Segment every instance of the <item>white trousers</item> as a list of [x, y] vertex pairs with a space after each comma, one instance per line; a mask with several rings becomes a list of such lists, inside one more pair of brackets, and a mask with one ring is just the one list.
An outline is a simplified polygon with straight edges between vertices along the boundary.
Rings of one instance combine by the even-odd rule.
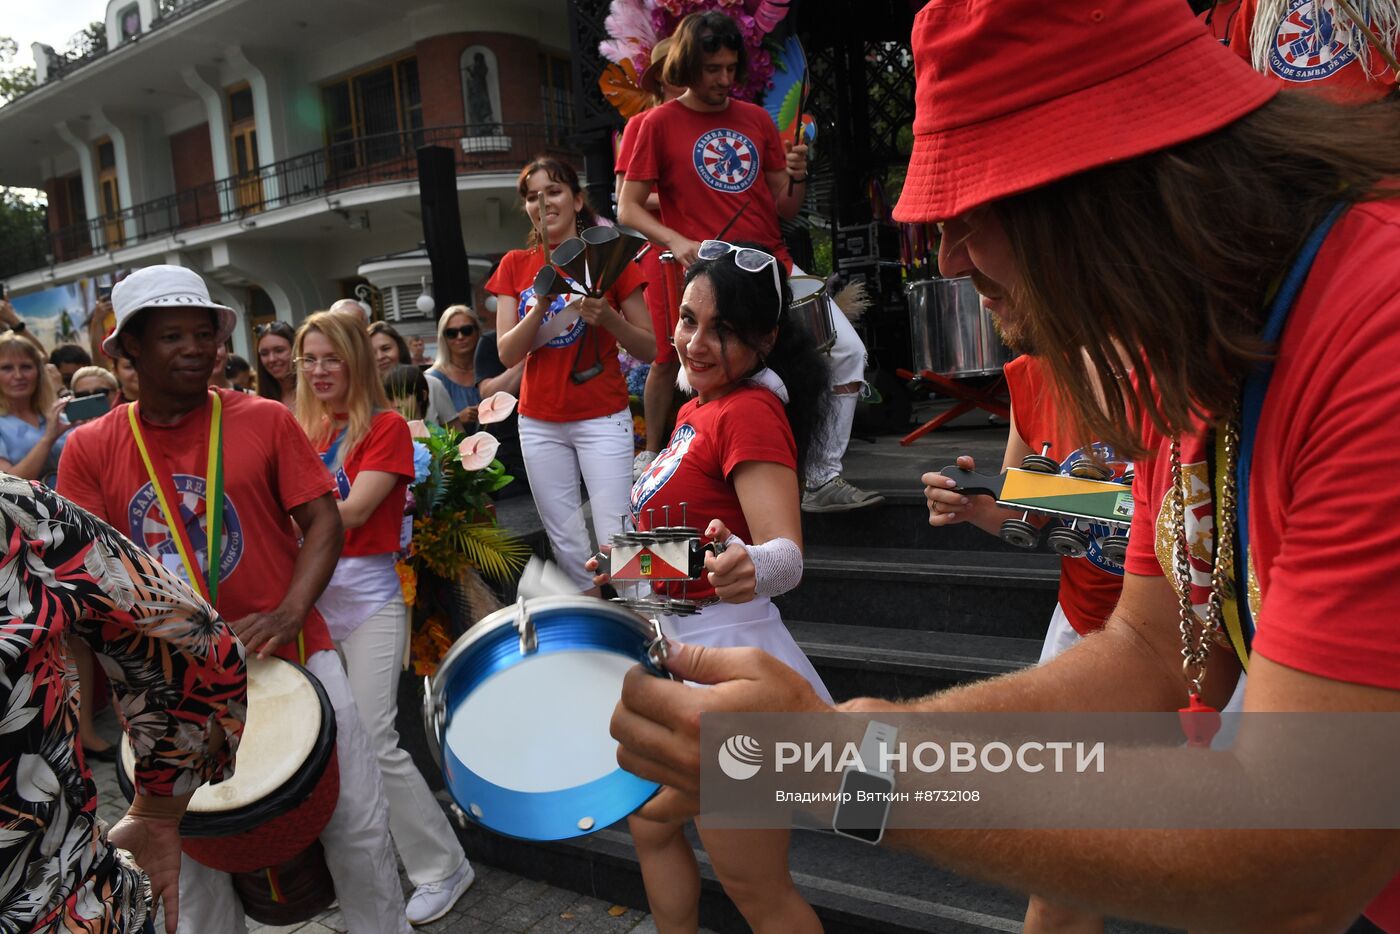
[[612, 535], [621, 530], [621, 516], [629, 512], [632, 482], [633, 428], [630, 411], [626, 408], [612, 415], [572, 422], [554, 422], [519, 416], [520, 445], [534, 500], [558, 564], [581, 592], [592, 588], [592, 575], [582, 566], [595, 551], [590, 545], [579, 489], [580, 475], [586, 485], [596, 541], [608, 544]]
[[408, 638], [407, 610], [401, 597], [395, 596], [336, 645], [342, 654], [355, 705], [379, 765], [389, 809], [389, 822], [393, 843], [414, 886], [443, 881], [459, 868], [466, 857], [442, 809], [409, 754], [400, 747], [396, 728], [397, 694], [403, 656]]
[[[841, 473], [844, 454], [848, 445], [854, 418], [857, 393], [833, 393], [822, 429], [813, 444], [806, 471], [806, 483], [811, 489], [820, 486]], [[861, 338], [843, 312], [828, 298], [835, 335], [835, 343], [828, 353], [832, 387], [864, 382], [867, 351]], [[795, 266], [792, 275], [806, 274]]]
[[[343, 918], [350, 934], [408, 934], [410, 928], [405, 915], [405, 905], [389, 835], [389, 812], [379, 768], [352, 697], [350, 686], [338, 654], [324, 650], [309, 657], [306, 668], [321, 681], [335, 711], [340, 782], [339, 799], [330, 821], [320, 835]], [[182, 855], [180, 880], [179, 931], [183, 934], [246, 934], [246, 924], [242, 906], [233, 890], [230, 876]]]

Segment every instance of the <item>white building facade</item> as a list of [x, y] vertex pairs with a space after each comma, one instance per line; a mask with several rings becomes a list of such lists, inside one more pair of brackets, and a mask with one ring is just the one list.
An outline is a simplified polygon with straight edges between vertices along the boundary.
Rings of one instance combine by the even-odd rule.
[[177, 263], [202, 273], [216, 298], [242, 311], [246, 329], [235, 338], [235, 351], [246, 354], [253, 325], [276, 319], [293, 323], [366, 285], [384, 317], [406, 322], [405, 333], [424, 333], [433, 323], [399, 295], [415, 297], [428, 270], [422, 259], [393, 260], [423, 241], [416, 152], [423, 144], [449, 147], [455, 156], [457, 198], [477, 301], [490, 259], [522, 244], [529, 230], [514, 185], [519, 168], [540, 152], [569, 157], [573, 114], [567, 0], [295, 0], [111, 0], [105, 10], [107, 45], [75, 58], [35, 44], [40, 84], [0, 109], [0, 184], [48, 192], [47, 236], [26, 257], [0, 257], [0, 274], [15, 295], [154, 263]]

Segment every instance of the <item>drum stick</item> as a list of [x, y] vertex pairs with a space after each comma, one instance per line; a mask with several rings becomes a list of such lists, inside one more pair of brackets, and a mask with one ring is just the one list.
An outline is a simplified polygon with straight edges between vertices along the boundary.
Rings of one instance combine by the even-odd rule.
[[740, 206], [733, 216], [729, 220], [714, 239], [718, 240], [722, 240], [749, 205], [749, 201], [745, 201]]

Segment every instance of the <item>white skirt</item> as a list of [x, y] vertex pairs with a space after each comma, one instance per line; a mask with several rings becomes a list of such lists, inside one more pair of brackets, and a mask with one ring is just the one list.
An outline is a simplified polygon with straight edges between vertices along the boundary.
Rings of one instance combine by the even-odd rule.
[[721, 603], [708, 606], [692, 616], [659, 616], [663, 634], [680, 642], [713, 647], [748, 647], [761, 649], [788, 665], [811, 684], [816, 693], [828, 704], [834, 703], [820, 676], [788, 631], [776, 606], [767, 597], [755, 597], [751, 602], [739, 604]]

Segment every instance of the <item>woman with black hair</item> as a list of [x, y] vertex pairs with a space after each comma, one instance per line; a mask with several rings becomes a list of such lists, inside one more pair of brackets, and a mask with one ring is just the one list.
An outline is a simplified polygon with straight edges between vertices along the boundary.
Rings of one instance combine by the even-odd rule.
[[[694, 616], [661, 616], [665, 636], [690, 645], [759, 647], [794, 668], [828, 703], [830, 696], [813, 666], [795, 643], [770, 599], [797, 586], [802, 574], [800, 476], [822, 421], [829, 379], [826, 362], [803, 327], [786, 313], [791, 296], [783, 266], [771, 254], [752, 246], [705, 240], [698, 249], [699, 261], [689, 268], [673, 342], [681, 365], [680, 387], [696, 396], [680, 408], [670, 442], [632, 486], [631, 514], [638, 529], [680, 522], [683, 503], [691, 523], [705, 522], [705, 536], [726, 542], [724, 554], [706, 558], [707, 574], [687, 586], [687, 596], [706, 604]], [[789, 830], [713, 830], [696, 828], [726, 891], [755, 932], [820, 932], [818, 918], [794, 886], [787, 865]], [[651, 908], [660, 931], [696, 930], [700, 879], [693, 852], [678, 823], [663, 824], [634, 816], [629, 819]]]
[[[381, 321], [376, 321], [367, 326], [376, 366], [381, 377], [386, 381], [397, 366], [412, 365], [413, 359], [406, 341], [392, 325]], [[458, 412], [447, 390], [440, 381], [431, 379], [426, 382], [429, 401], [416, 418], [424, 420], [430, 424], [459, 427], [455, 421]]]
[[290, 409], [295, 403], [297, 373], [293, 361], [293, 346], [296, 332], [291, 325], [279, 320], [255, 327], [255, 349], [257, 360], [257, 386], [259, 395], [280, 402]]

